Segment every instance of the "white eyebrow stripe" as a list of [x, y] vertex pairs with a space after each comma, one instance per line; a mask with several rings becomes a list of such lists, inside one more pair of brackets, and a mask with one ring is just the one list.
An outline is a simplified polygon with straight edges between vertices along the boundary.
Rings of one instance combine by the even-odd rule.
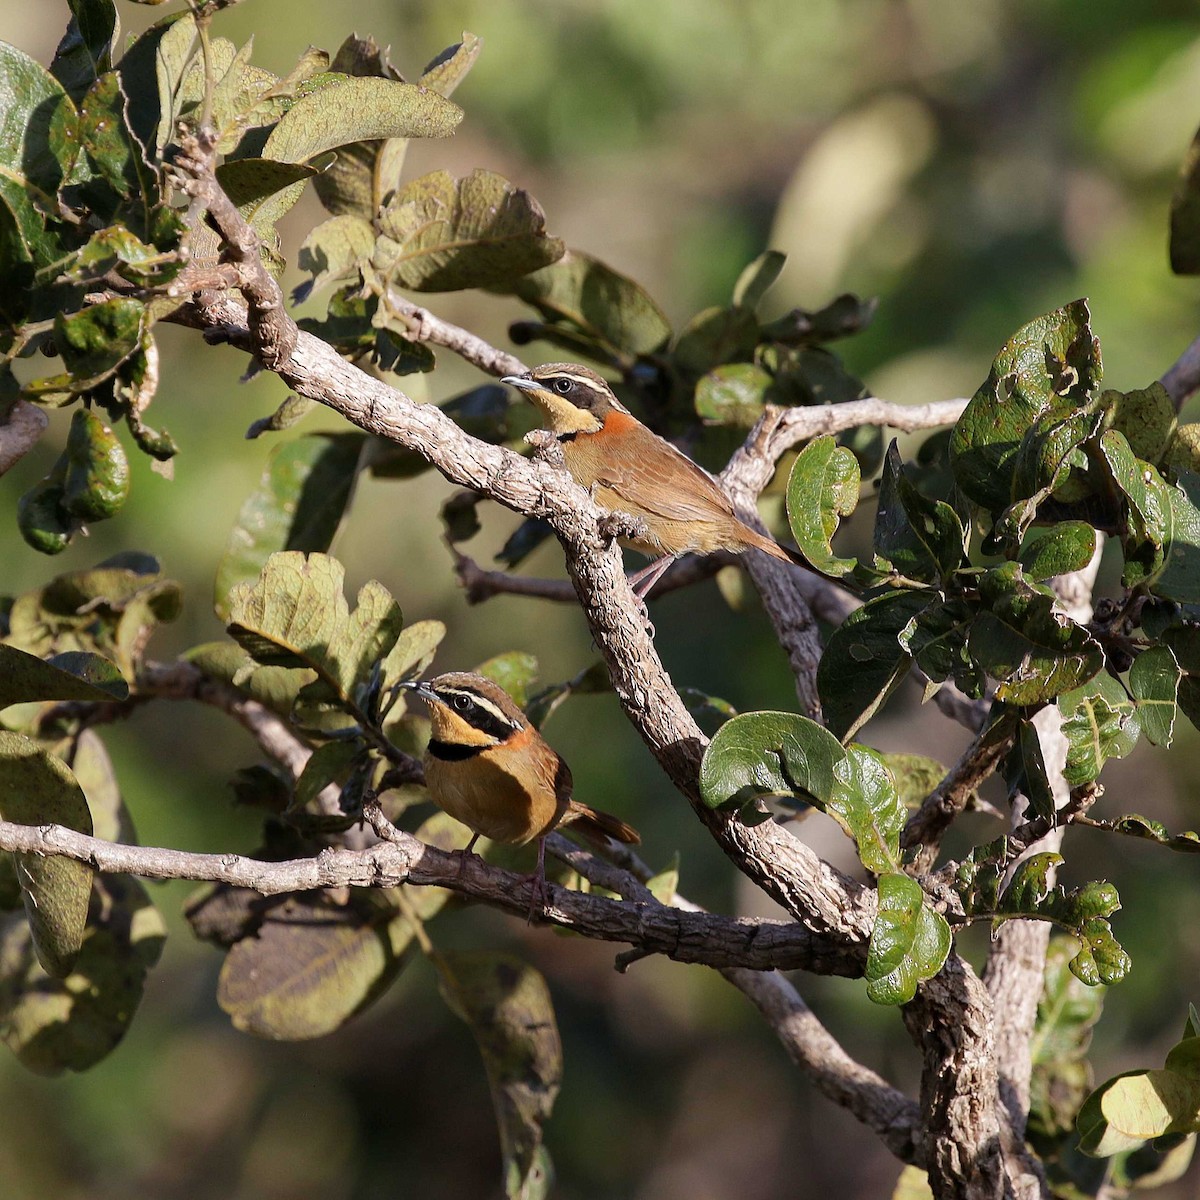
[[554, 375], [548, 376], [543, 380], [536, 381], [543, 384], [553, 380], [562, 378], [583, 386], [597, 392], [602, 390], [595, 380], [578, 375], [566, 372], [556, 372]]

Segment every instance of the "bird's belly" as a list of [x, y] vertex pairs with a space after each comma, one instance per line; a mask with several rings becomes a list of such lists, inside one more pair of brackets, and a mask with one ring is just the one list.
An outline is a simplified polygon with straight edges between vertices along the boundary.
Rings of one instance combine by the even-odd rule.
[[429, 756], [425, 761], [426, 779], [431, 796], [441, 809], [477, 833], [497, 842], [522, 845], [552, 828], [558, 815], [558, 800], [545, 789], [526, 787], [518, 778], [484, 754], [459, 762], [447, 762]]

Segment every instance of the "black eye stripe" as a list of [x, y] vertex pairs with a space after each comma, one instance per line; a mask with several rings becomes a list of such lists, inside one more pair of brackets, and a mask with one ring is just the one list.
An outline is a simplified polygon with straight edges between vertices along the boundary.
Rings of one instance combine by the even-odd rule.
[[480, 703], [467, 693], [446, 691], [439, 698], [474, 728], [501, 741], [510, 735], [517, 726], [495, 712], [491, 706]]

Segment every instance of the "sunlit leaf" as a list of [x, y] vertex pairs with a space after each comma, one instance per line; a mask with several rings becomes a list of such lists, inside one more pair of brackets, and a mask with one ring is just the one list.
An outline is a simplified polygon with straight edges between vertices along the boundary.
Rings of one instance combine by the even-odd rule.
[[919, 983], [936, 975], [944, 963], [951, 947], [951, 933], [945, 918], [928, 906], [919, 884], [907, 875], [889, 872], [879, 878], [879, 905], [868, 948], [866, 972], [868, 998], [879, 1004], [894, 1005], [907, 1003], [914, 997]]

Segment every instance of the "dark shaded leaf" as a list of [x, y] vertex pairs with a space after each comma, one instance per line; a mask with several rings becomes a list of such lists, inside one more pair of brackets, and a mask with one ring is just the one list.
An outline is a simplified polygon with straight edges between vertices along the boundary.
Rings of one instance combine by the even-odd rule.
[[26, 1067], [42, 1075], [58, 1075], [64, 1070], [84, 1071], [103, 1059], [123, 1038], [139, 1006], [147, 974], [159, 958], [165, 938], [165, 925], [141, 883], [126, 875], [98, 875], [95, 880], [92, 907], [81, 949], [68, 979], [48, 979], [36, 964], [27, 933], [20, 922], [0, 922], [0, 1036]]
[[114, 0], [71, 0], [72, 17], [55, 53], [50, 70], [73, 100], [78, 101], [101, 73], [110, 70], [112, 49], [119, 26]]
[[640, 285], [597, 260], [578, 251], [569, 251], [553, 265], [522, 277], [505, 289], [536, 309], [550, 322], [563, 323], [591, 337], [612, 350], [634, 355], [653, 353], [664, 345], [671, 335], [670, 325], [659, 307]]
[[897, 444], [893, 439], [885, 458], [874, 533], [875, 553], [900, 574], [910, 579], [929, 581], [952, 574], [965, 562], [968, 533], [955, 510], [943, 501], [928, 498], [921, 494], [906, 474], [900, 460]]
[[384, 992], [402, 966], [413, 934], [411, 926], [378, 891], [352, 888], [350, 902], [338, 905], [322, 893], [301, 893], [268, 910], [254, 936], [241, 939], [231, 947], [221, 971], [216, 999], [238, 1029], [271, 1040], [304, 1040], [335, 1031]]
[[543, 977], [533, 968], [513, 956], [490, 953], [441, 954], [437, 960], [441, 994], [450, 1008], [472, 1029], [484, 1061], [497, 1114], [504, 1165], [504, 1192], [513, 1200], [541, 1200], [549, 1195], [554, 1179], [549, 1157], [542, 1143], [542, 1128], [550, 1115], [562, 1081], [562, 1050], [550, 996]]
[[55, 343], [72, 378], [76, 389], [81, 390], [92, 386], [111, 375], [121, 364], [138, 350], [146, 318], [144, 306], [138, 301], [126, 298], [115, 298], [97, 303], [77, 312], [56, 317], [54, 327]]
[[912, 621], [938, 601], [937, 593], [925, 590], [888, 591], [852, 612], [830, 637], [818, 667], [817, 683], [825, 717], [830, 729], [844, 739], [849, 738], [874, 715], [903, 679], [911, 664], [911, 658], [900, 642], [900, 635]]
[[1052, 701], [1062, 693], [1080, 686], [1101, 671], [1105, 661], [1101, 648], [1083, 627], [1056, 610], [1054, 597], [1025, 581], [1017, 564], [1009, 563], [988, 571], [980, 580], [980, 596], [986, 608], [976, 618], [967, 637], [970, 655], [998, 682], [997, 698], [1010, 704], [1029, 705]]
[[674, 359], [680, 370], [699, 377], [721, 364], [741, 361], [750, 357], [758, 340], [758, 322], [750, 310], [737, 307], [725, 308], [714, 307], [702, 311], [692, 318], [680, 333], [674, 349]]
[[0, 709], [12, 704], [46, 700], [67, 700], [101, 702], [126, 699], [129, 686], [115, 664], [98, 655], [80, 651], [62, 653], [45, 660], [10, 645], [0, 644]]
[[1190, 145], [1182, 166], [1170, 207], [1170, 262], [1172, 271], [1181, 275], [1200, 274], [1200, 131]]

